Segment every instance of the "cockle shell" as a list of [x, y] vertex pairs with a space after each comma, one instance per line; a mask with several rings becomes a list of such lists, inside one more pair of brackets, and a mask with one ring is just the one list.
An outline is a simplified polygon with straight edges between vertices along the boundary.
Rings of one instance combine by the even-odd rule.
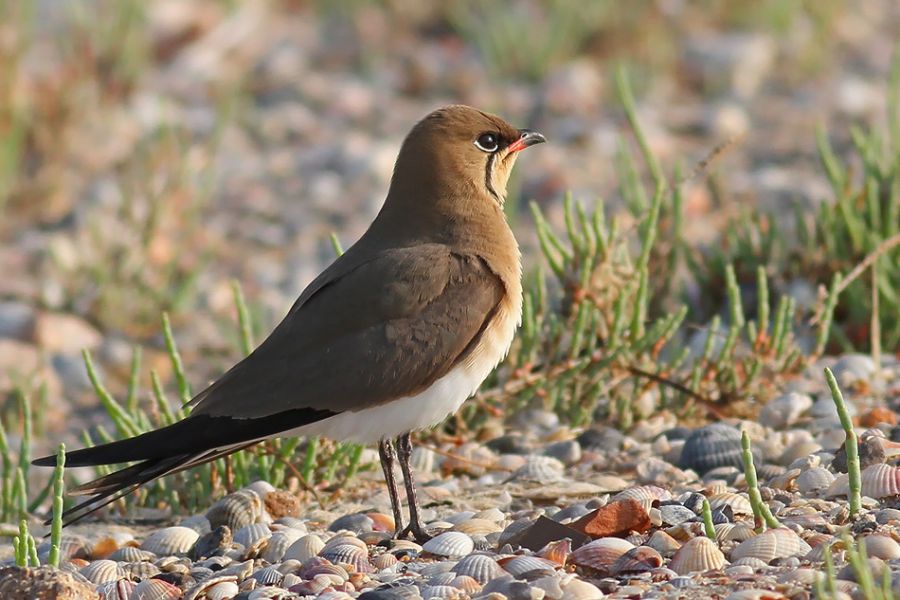
[[324, 541], [316, 534], [308, 534], [296, 540], [284, 553], [283, 559], [295, 559], [301, 562], [304, 562], [313, 557], [318, 555], [325, 547]]
[[304, 533], [295, 529], [288, 528], [274, 532], [268, 540], [260, 556], [264, 560], [270, 563], [277, 563], [281, 562], [287, 551]]
[[670, 569], [682, 576], [693, 572], [703, 572], [722, 568], [726, 563], [724, 555], [715, 543], [707, 537], [695, 537], [684, 544], [675, 554], [668, 565]]
[[757, 535], [757, 533], [751, 525], [744, 523], [721, 523], [714, 525], [716, 536], [718, 542], [734, 541], [741, 542]]
[[137, 583], [126, 579], [122, 579], [117, 581], [104, 583], [97, 586], [97, 590], [100, 595], [101, 600], [132, 600]]
[[130, 600], [178, 600], [183, 597], [181, 589], [174, 585], [160, 579], [150, 579], [141, 582], [135, 587]]
[[279, 585], [285, 576], [280, 572], [276, 566], [270, 566], [259, 570], [255, 571], [251, 577], [257, 581], [259, 585], [263, 586], [270, 585]]
[[91, 582], [97, 584], [113, 582], [123, 577], [123, 571], [116, 562], [112, 560], [96, 560], [81, 569], [78, 572]]
[[[679, 465], [682, 469], [693, 469], [702, 475], [718, 467], [730, 466], [743, 468], [741, 440], [741, 433], [733, 427], [719, 423], [715, 423], [693, 431], [686, 440], [681, 455]], [[757, 464], [762, 464], [757, 450], [754, 446], [754, 452]]]
[[541, 483], [551, 483], [563, 480], [565, 466], [562, 462], [549, 456], [529, 455], [523, 465], [513, 473], [510, 479], [518, 481], [535, 481]]
[[470, 595], [474, 595], [481, 590], [482, 584], [471, 577], [466, 575], [457, 575], [449, 584], [465, 592]]
[[139, 548], [131, 546], [125, 546], [118, 549], [108, 556], [108, 559], [119, 562], [135, 562], [151, 560], [155, 557], [153, 554]]
[[769, 530], [742, 542], [732, 551], [731, 558], [735, 561], [745, 557], [757, 558], [767, 563], [776, 558], [785, 558], [793, 556], [804, 556], [812, 549], [809, 545], [790, 529], [778, 528]]
[[239, 588], [237, 584], [233, 582], [219, 582], [207, 589], [205, 595], [205, 600], [229, 600], [239, 594]]
[[224, 600], [232, 597], [238, 594], [237, 576], [232, 575], [219, 575], [205, 580], [191, 587], [186, 593], [183, 600], [197, 600], [201, 598], [212, 600]]
[[152, 532], [146, 537], [141, 545], [141, 549], [155, 554], [159, 556], [183, 555], [187, 553], [194, 544], [199, 539], [199, 533], [192, 529], [179, 526], [174, 526], [157, 530]]
[[900, 495], [900, 467], [895, 467], [885, 464], [876, 464], [868, 467], [862, 471], [861, 478], [861, 491], [862, 495], [877, 499], [896, 496]]
[[263, 520], [265, 511], [262, 499], [255, 491], [248, 489], [243, 489], [227, 495], [220, 499], [209, 508], [205, 515], [213, 529], [221, 525], [227, 525], [233, 532], [245, 526]]
[[391, 568], [399, 562], [399, 560], [395, 555], [385, 552], [376, 556], [372, 560], [372, 566], [378, 571]]
[[247, 550], [255, 549], [257, 550], [261, 548], [264, 542], [268, 540], [272, 535], [271, 530], [267, 524], [263, 523], [252, 523], [241, 528], [234, 532], [233, 541], [242, 546]]
[[735, 515], [753, 515], [752, 507], [749, 498], [746, 494], [727, 492], [713, 495], [709, 499], [710, 509], [715, 510], [723, 506], [729, 506]]
[[663, 557], [671, 557], [683, 544], [664, 531], [658, 529], [650, 537], [646, 543], [646, 545], [658, 551]]
[[571, 579], [563, 588], [563, 594], [560, 600], [598, 600], [603, 598], [603, 594], [599, 588], [588, 582], [578, 579]]
[[434, 555], [452, 558], [458, 558], [470, 554], [474, 549], [474, 542], [471, 537], [463, 533], [454, 531], [447, 531], [433, 538], [421, 546], [424, 551]]
[[485, 535], [502, 531], [502, 527], [496, 522], [485, 519], [473, 518], [454, 525], [452, 530], [464, 533], [470, 536]]
[[612, 574], [617, 576], [628, 573], [643, 573], [661, 567], [664, 561], [660, 553], [652, 547], [646, 546], [638, 546], [624, 553], [612, 566], [611, 569]]
[[360, 573], [368, 573], [373, 571], [373, 567], [369, 564], [368, 551], [354, 544], [345, 543], [329, 547], [327, 546], [320, 552], [319, 556], [327, 559], [333, 563], [351, 566], [353, 571]]
[[612, 566], [620, 557], [635, 546], [626, 540], [618, 538], [601, 538], [584, 545], [572, 552], [569, 558], [569, 563], [596, 571], [602, 574], [609, 574]]
[[503, 570], [493, 557], [482, 554], [471, 554], [461, 559], [457, 564], [452, 567], [451, 571], [454, 575], [469, 576], [482, 585], [487, 582], [503, 574]]
[[671, 493], [667, 490], [657, 486], [649, 485], [642, 485], [629, 488], [620, 492], [611, 498], [611, 502], [629, 499], [638, 500], [647, 511], [657, 502], [671, 499]]
[[864, 542], [867, 556], [884, 560], [891, 560], [900, 558], [900, 544], [891, 537], [887, 535], [879, 534], [873, 534], [864, 538]]
[[443, 600], [462, 600], [468, 596], [463, 590], [449, 585], [428, 585], [421, 588], [421, 595], [424, 600], [434, 599]]
[[523, 577], [527, 572], [538, 576], [550, 575], [554, 573], [559, 565], [549, 560], [533, 556], [517, 556], [509, 560], [503, 561], [502, 566], [505, 571], [513, 575], [518, 579]]
[[812, 467], [800, 473], [794, 481], [798, 491], [802, 494], [817, 494], [825, 490], [834, 482], [835, 478], [834, 474], [822, 467]]

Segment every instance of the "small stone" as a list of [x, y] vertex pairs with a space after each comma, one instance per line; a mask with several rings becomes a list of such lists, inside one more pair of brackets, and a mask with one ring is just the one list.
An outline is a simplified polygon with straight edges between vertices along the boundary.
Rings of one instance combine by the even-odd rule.
[[695, 519], [697, 515], [690, 509], [680, 504], [666, 504], [659, 507], [663, 523], [673, 526]]
[[793, 392], [776, 397], [762, 408], [759, 415], [759, 421], [762, 425], [775, 429], [783, 429], [795, 424], [801, 416], [812, 408], [813, 404], [812, 398], [805, 394]]
[[620, 536], [634, 531], [642, 533], [650, 529], [652, 523], [647, 512], [639, 501], [632, 499], [627, 499], [613, 502], [599, 508], [571, 524], [570, 528], [580, 531], [593, 538]]
[[72, 573], [45, 566], [36, 568], [8, 566], [0, 568], [0, 598], [7, 600], [95, 600], [100, 597], [89, 583], [78, 581]]
[[[871, 437], [864, 437], [858, 441], [858, 452], [860, 465], [860, 469], [863, 470], [872, 465], [881, 464], [885, 462], [885, 453], [879, 438], [873, 436]], [[842, 473], [848, 472], [845, 444], [842, 444], [835, 454], [834, 458], [831, 463], [831, 467], [837, 472]]]
[[102, 336], [95, 328], [79, 317], [63, 313], [41, 313], [36, 320], [34, 330], [34, 342], [47, 352], [79, 355], [83, 349], [95, 350], [101, 346], [103, 340]]
[[581, 447], [578, 442], [571, 440], [566, 441], [562, 441], [550, 444], [544, 449], [543, 454], [546, 456], [558, 459], [559, 461], [568, 466], [576, 464], [580, 461], [582, 454]]
[[299, 517], [301, 505], [300, 500], [296, 495], [290, 492], [282, 490], [275, 490], [264, 495], [264, 504], [269, 515], [273, 520], [285, 517]]
[[329, 527], [329, 531], [335, 532], [345, 530], [353, 532], [357, 534], [365, 532], [371, 532], [374, 528], [374, 523], [372, 519], [366, 515], [361, 513], [356, 513], [342, 516], [335, 520]]
[[189, 551], [189, 556], [192, 560], [196, 561], [213, 556], [223, 556], [231, 547], [233, 538], [231, 530], [228, 526], [222, 525], [207, 533], [201, 536]]
[[25, 341], [31, 337], [35, 319], [34, 310], [27, 304], [21, 302], [9, 301], [0, 302], [0, 338], [11, 338]]
[[864, 427], [875, 427], [884, 424], [892, 427], [897, 425], [898, 419], [896, 413], [885, 407], [875, 407], [861, 415], [860, 424]]

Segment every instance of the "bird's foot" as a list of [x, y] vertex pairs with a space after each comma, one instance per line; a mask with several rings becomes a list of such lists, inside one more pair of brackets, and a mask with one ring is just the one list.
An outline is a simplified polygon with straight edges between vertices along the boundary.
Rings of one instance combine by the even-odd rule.
[[394, 539], [411, 539], [419, 544], [423, 544], [431, 539], [434, 536], [429, 535], [421, 524], [415, 523], [411, 523], [400, 530], [395, 532]]

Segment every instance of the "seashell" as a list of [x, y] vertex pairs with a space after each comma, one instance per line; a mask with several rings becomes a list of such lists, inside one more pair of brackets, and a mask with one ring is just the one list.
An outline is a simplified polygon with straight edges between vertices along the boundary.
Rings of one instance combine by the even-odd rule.
[[571, 552], [572, 544], [571, 539], [566, 538], [559, 540], [550, 542], [538, 551], [535, 555], [553, 562], [561, 566], [565, 565]]
[[472, 577], [465, 575], [457, 575], [450, 583], [450, 585], [465, 592], [470, 595], [475, 595], [482, 589], [482, 585]]
[[304, 566], [303, 570], [298, 573], [303, 579], [313, 579], [318, 576], [323, 575], [330, 579], [334, 584], [338, 585], [349, 580], [350, 576], [346, 569], [339, 565], [331, 564], [325, 561], [321, 563]]
[[154, 556], [153, 554], [139, 548], [131, 546], [124, 546], [110, 554], [107, 558], [114, 561], [121, 562], [136, 562], [153, 560]]
[[877, 499], [900, 495], [900, 468], [881, 463], [869, 466], [862, 471], [861, 476], [861, 491], [862, 495]]
[[665, 557], [671, 557], [683, 544], [664, 531], [658, 529], [650, 537], [645, 544], [654, 549]]
[[564, 472], [564, 466], [562, 462], [555, 458], [547, 456], [533, 455], [529, 455], [523, 465], [512, 474], [509, 480], [522, 481], [533, 481], [541, 483], [548, 483], [557, 482], [563, 480]]
[[452, 580], [456, 577], [456, 574], [451, 571], [440, 573], [429, 578], [428, 579], [428, 585], [449, 585]]
[[345, 543], [330, 547], [326, 546], [319, 555], [335, 564], [350, 565], [353, 571], [360, 573], [368, 573], [373, 571], [372, 567], [369, 562], [368, 551], [354, 544]]
[[742, 566], [749, 567], [755, 571], [766, 568], [769, 564], [764, 561], [755, 557], [751, 557], [747, 556], [739, 559], [732, 562], [732, 566]]
[[130, 600], [177, 600], [182, 598], [182, 590], [176, 586], [160, 579], [151, 579], [140, 582], [135, 588]]
[[502, 531], [502, 527], [497, 523], [486, 519], [473, 518], [462, 522], [453, 527], [452, 531], [457, 531], [472, 536], [480, 535], [482, 536]]
[[267, 524], [263, 523], [251, 523], [234, 532], [233, 541], [247, 549], [259, 549], [263, 542], [267, 541], [272, 535], [271, 530]]
[[461, 589], [448, 585], [430, 585], [422, 587], [421, 594], [423, 600], [435, 599], [442, 600], [463, 600], [467, 595]]
[[544, 576], [553, 574], [559, 565], [549, 560], [533, 556], [517, 556], [502, 563], [503, 570], [511, 574], [518, 579], [522, 578], [526, 573], [532, 574], [536, 577]]
[[276, 491], [276, 488], [268, 482], [263, 480], [257, 480], [241, 489], [255, 492], [260, 498], [264, 498], [268, 493]]
[[449, 531], [438, 535], [421, 546], [424, 551], [434, 555], [452, 558], [457, 558], [465, 556], [471, 553], [474, 549], [474, 542], [471, 537], [463, 533], [454, 531]]
[[588, 582], [580, 579], [571, 579], [563, 588], [563, 594], [559, 600], [597, 600], [603, 598], [603, 594], [599, 588]]
[[375, 523], [370, 517], [363, 513], [350, 513], [352, 514], [343, 515], [339, 517], [329, 525], [328, 530], [333, 532], [348, 531], [357, 534], [374, 531]]
[[[247, 595], [248, 600], [279, 600], [285, 596], [283, 589], [272, 586], [266, 586], [257, 588], [250, 592], [248, 596]], [[319, 597], [321, 598], [325, 598], [324, 594]]]
[[[88, 558], [90, 554], [90, 547], [86, 540], [80, 536], [66, 533], [64, 533], [60, 539], [59, 554], [61, 563], [70, 561], [76, 558]], [[40, 544], [37, 549], [41, 564], [43, 564], [47, 561], [50, 549], [50, 545], [49, 540]]]
[[91, 582], [97, 584], [112, 582], [116, 581], [124, 576], [118, 564], [112, 560], [96, 560], [79, 570], [79, 573]]
[[150, 533], [144, 540], [141, 545], [141, 549], [160, 556], [185, 555], [199, 538], [199, 533], [192, 529], [179, 526], [174, 526], [157, 530]]
[[681, 575], [685, 575], [689, 573], [721, 569], [726, 563], [724, 555], [715, 543], [707, 537], [695, 537], [684, 544], [675, 554], [668, 565], [670, 569]]
[[594, 570], [602, 574], [608, 574], [613, 564], [624, 554], [636, 546], [625, 540], [618, 538], [600, 538], [584, 545], [572, 552], [569, 558], [569, 563]]
[[794, 482], [799, 492], [803, 494], [816, 494], [825, 490], [834, 482], [835, 476], [829, 471], [822, 467], [813, 467], [802, 472], [796, 478]]
[[141, 562], [122, 563], [121, 568], [123, 575], [138, 581], [149, 579], [159, 574], [161, 571], [156, 565], [151, 562], [145, 561], [139, 561]]
[[262, 499], [256, 492], [250, 489], [244, 489], [225, 496], [212, 505], [205, 514], [212, 529], [222, 525], [228, 526], [232, 531], [236, 531], [248, 525], [262, 520], [265, 511]]
[[629, 488], [620, 492], [611, 498], [609, 502], [631, 499], [639, 501], [645, 509], [649, 511], [652, 506], [660, 501], [671, 500], [671, 494], [669, 491], [657, 486], [651, 485], [643, 485]]
[[734, 515], [753, 515], [752, 506], [748, 496], [741, 493], [726, 492], [714, 495], [709, 498], [710, 508], [714, 511], [728, 505]]
[[470, 520], [475, 517], [475, 511], [467, 510], [468, 511], [463, 511], [446, 516], [443, 520], [455, 526], [466, 521]]
[[295, 559], [301, 562], [304, 562], [313, 557], [318, 555], [324, 548], [325, 544], [319, 536], [315, 534], [308, 534], [296, 540], [284, 553], [283, 559]]
[[100, 595], [101, 600], [132, 600], [137, 583], [125, 579], [121, 579], [117, 581], [104, 583], [97, 586], [97, 591]]
[[548, 576], [532, 581], [531, 584], [533, 588], [543, 590], [545, 597], [549, 600], [562, 598], [564, 593], [562, 587], [563, 579], [554, 574], [553, 576]]
[[900, 544], [891, 537], [887, 535], [879, 534], [872, 534], [863, 539], [867, 556], [877, 558], [884, 560], [890, 560], [900, 558]]
[[790, 392], [773, 399], [764, 406], [759, 414], [758, 419], [761, 424], [772, 429], [784, 429], [796, 423], [802, 415], [811, 409], [813, 405], [813, 399], [808, 395], [795, 392]]
[[745, 557], [758, 558], [767, 564], [775, 558], [785, 558], [793, 556], [804, 556], [810, 552], [811, 547], [790, 529], [778, 528], [769, 530], [742, 542], [732, 550], [731, 557], [734, 562]]
[[355, 535], [351, 534], [340, 534], [334, 536], [327, 541], [324, 546], [322, 551], [328, 551], [335, 546], [344, 545], [354, 545], [363, 550], [367, 550], [367, 545]]
[[650, 571], [663, 565], [664, 560], [660, 553], [654, 548], [647, 546], [638, 546], [624, 553], [611, 567], [611, 573], [615, 576], [630, 573], [641, 573]]
[[275, 566], [269, 566], [255, 572], [250, 576], [257, 581], [259, 585], [263, 586], [272, 585], [279, 586], [284, 576]]
[[503, 574], [503, 570], [493, 557], [482, 554], [471, 554], [461, 559], [457, 564], [452, 567], [451, 571], [454, 575], [469, 576], [480, 584], [483, 584]]
[[[683, 469], [692, 469], [702, 475], [716, 468], [729, 466], [743, 469], [743, 464], [741, 442], [741, 434], [737, 429], [721, 423], [714, 423], [692, 432], [685, 441], [678, 466]], [[754, 457], [757, 464], [762, 464], [758, 449], [754, 447]]]
[[757, 535], [757, 533], [751, 525], [744, 523], [722, 523], [714, 525], [717, 541], [720, 543], [728, 541], [734, 541], [741, 542]]
[[233, 575], [219, 575], [205, 580], [188, 589], [184, 596], [184, 600], [197, 600], [201, 598], [207, 599], [224, 600], [232, 597], [238, 594], [237, 577]]
[[392, 567], [399, 562], [396, 556], [387, 552], [385, 552], [376, 556], [372, 560], [372, 564], [377, 571], [388, 569]]
[[473, 515], [472, 519], [481, 519], [498, 523], [507, 520], [507, 515], [501, 510], [495, 507], [494, 508], [490, 508], [479, 511]]
[[268, 539], [267, 543], [260, 556], [264, 560], [270, 563], [277, 563], [281, 562], [287, 551], [304, 533], [295, 529], [285, 529], [277, 531]]
[[229, 600], [235, 597], [239, 592], [239, 587], [235, 582], [223, 581], [215, 584], [206, 590], [205, 596], [206, 600]]

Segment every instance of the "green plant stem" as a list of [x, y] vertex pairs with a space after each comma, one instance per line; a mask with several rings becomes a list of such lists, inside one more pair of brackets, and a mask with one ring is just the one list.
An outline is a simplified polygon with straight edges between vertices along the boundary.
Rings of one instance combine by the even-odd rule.
[[848, 496], [850, 517], [854, 518], [859, 512], [861, 508], [861, 476], [858, 449], [858, 441], [842, 394], [835, 377], [829, 368], [824, 369], [826, 381], [829, 387], [845, 436], [845, 448], [847, 459], [849, 486]]
[[755, 519], [759, 523], [761, 528], [775, 528], [782, 527], [780, 523], [771, 512], [769, 508], [763, 501], [759, 490], [756, 472], [751, 448], [751, 444], [749, 436], [746, 431], [742, 431], [742, 439], [741, 441], [745, 475], [748, 488], [748, 494]]
[[717, 539], [710, 505], [707, 499], [705, 497], [703, 501], [702, 513], [704, 528], [706, 536], [714, 542], [717, 542]]
[[61, 443], [58, 450], [56, 464], [54, 471], [53, 482], [53, 495], [52, 514], [50, 538], [50, 549], [49, 553], [48, 564], [54, 567], [59, 567], [60, 551], [60, 547], [62, 532], [63, 495], [64, 493], [64, 469], [66, 457], [65, 445]]

